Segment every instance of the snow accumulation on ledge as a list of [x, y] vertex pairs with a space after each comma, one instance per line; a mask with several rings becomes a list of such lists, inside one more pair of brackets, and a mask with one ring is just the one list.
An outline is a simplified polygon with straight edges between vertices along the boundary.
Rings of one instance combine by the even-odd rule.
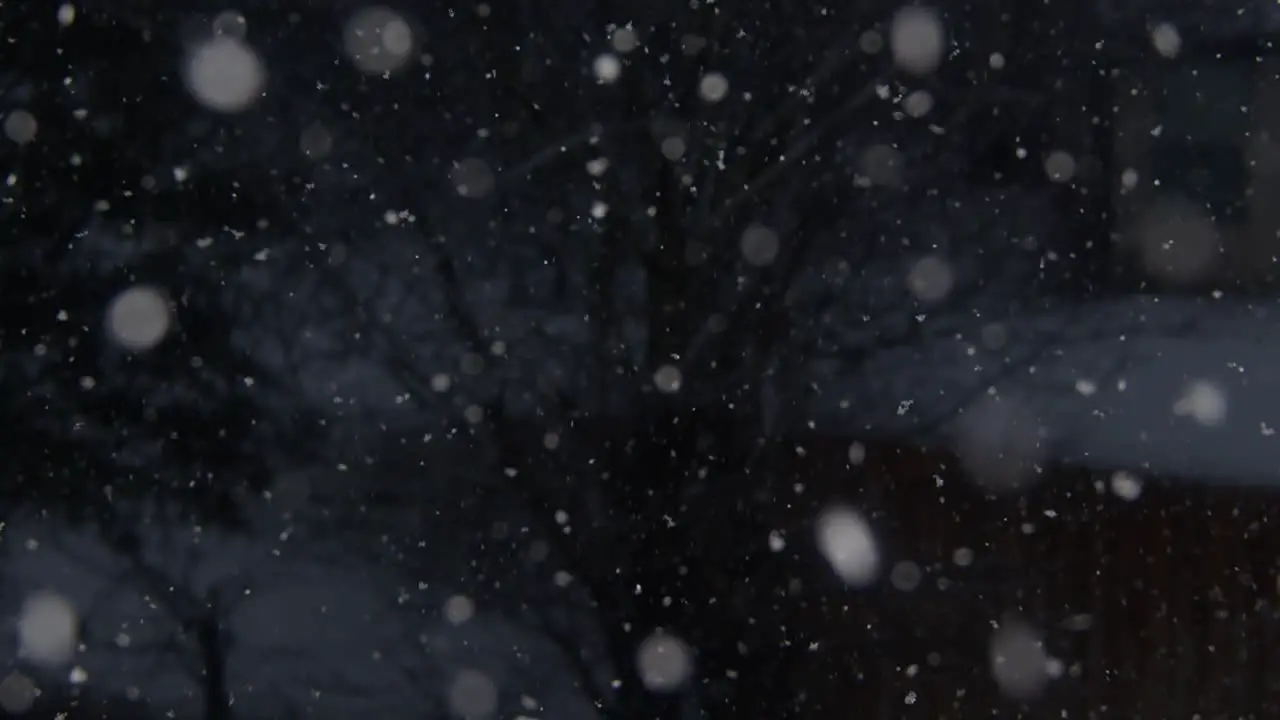
[[[1280, 485], [1280, 317], [1254, 305], [1141, 295], [1125, 301], [1091, 304], [1061, 315], [1039, 317], [1000, 329], [1007, 340], [997, 349], [983, 348], [972, 338], [937, 340], [925, 346], [886, 353], [856, 378], [841, 380], [828, 374], [811, 416], [825, 432], [917, 438], [929, 444], [949, 442], [957, 429], [975, 421], [1033, 425], [1043, 461], [1227, 484]], [[987, 429], [1008, 437], [1013, 427]], [[984, 412], [993, 403], [1004, 407], [1001, 413]], [[974, 337], [982, 337], [983, 328], [975, 327]], [[874, 376], [887, 382], [869, 383]]]

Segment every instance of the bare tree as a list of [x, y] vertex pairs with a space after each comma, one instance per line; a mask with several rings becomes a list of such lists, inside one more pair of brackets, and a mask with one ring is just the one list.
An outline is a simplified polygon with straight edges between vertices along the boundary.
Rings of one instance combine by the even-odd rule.
[[[865, 380], [873, 359], [963, 337], [980, 317], [998, 321], [1044, 309], [1065, 280], [1043, 261], [1060, 237], [1019, 238], [1012, 213], [1041, 231], [1047, 192], [1008, 196], [969, 184], [995, 135], [992, 109], [1014, 115], [1043, 100], [1033, 89], [1005, 86], [994, 71], [990, 40], [928, 10], [839, 10], [778, 2], [726, 9], [714, 3], [660, 4], [620, 11], [603, 2], [578, 8], [571, 19], [532, 6], [430, 19], [434, 33], [451, 37], [431, 58], [451, 68], [431, 86], [451, 122], [411, 124], [413, 73], [352, 89], [370, 109], [363, 118], [388, 150], [360, 176], [373, 203], [360, 200], [380, 231], [342, 240], [349, 252], [323, 293], [337, 323], [383, 361], [424, 410], [441, 398], [465, 420], [455, 438], [495, 453], [490, 486], [522, 497], [601, 614], [610, 661], [621, 683], [592, 689], [602, 710], [620, 716], [670, 717], [685, 701], [649, 692], [635, 660], [638, 645], [655, 631], [677, 635], [696, 650], [698, 702], [718, 716], [788, 711], [793, 700], [771, 683], [775, 669], [807, 645], [781, 625], [786, 571], [767, 549], [769, 507], [782, 495], [775, 461], [825, 379], [814, 367], [836, 363], [842, 376]], [[946, 407], [923, 409], [922, 426], [937, 426], [996, 378], [1033, 358], [997, 359]], [[1040, 178], [1048, 148], [1030, 138], [1017, 156]], [[315, 228], [333, 217], [319, 208]]]
[[[766, 547], [770, 506], [778, 499], [780, 439], [801, 423], [825, 379], [814, 367], [835, 362], [844, 376], [865, 380], [872, 359], [956, 337], [974, 314], [998, 320], [1040, 308], [1045, 291], [1012, 298], [999, 288], [1054, 288], [1046, 242], [1015, 242], [1005, 213], [972, 210], [997, 203], [985, 189], [967, 189], [975, 159], [992, 140], [993, 107], [1008, 114], [1041, 100], [1033, 90], [1002, 84], [983, 39], [940, 12], [891, 8], [836, 9], [778, 1], [724, 9], [718, 3], [590, 4], [553, 11], [532, 3], [408, 16], [433, 42], [420, 61], [383, 66], [346, 47], [357, 68], [334, 65], [328, 32], [304, 32], [334, 18], [261, 11], [247, 25], [277, 30], [271, 42], [250, 37], [278, 78], [305, 73], [299, 92], [267, 94], [261, 123], [209, 118], [171, 150], [186, 166], [136, 152], [152, 139], [134, 108], [144, 96], [148, 114], [163, 116], [187, 97], [177, 82], [128, 86], [186, 49], [137, 12], [70, 26], [75, 52], [39, 71], [52, 77], [96, 61], [104, 46], [147, 46], [155, 52], [113, 75], [103, 124], [78, 124], [62, 96], [42, 95], [34, 106], [49, 153], [77, 152], [87, 172], [38, 153], [21, 155], [21, 178], [55, 167], [63, 174], [27, 183], [5, 211], [25, 239], [4, 292], [44, 319], [39, 330], [14, 324], [5, 351], [24, 358], [52, 350], [60, 362], [6, 378], [15, 445], [41, 449], [23, 454], [23, 492], [70, 457], [97, 483], [65, 483], [63, 508], [92, 508], [126, 555], [137, 540], [101, 487], [132, 499], [179, 498], [199, 515], [230, 519], [241, 496], [266, 482], [256, 434], [270, 372], [226, 340], [245, 313], [227, 312], [223, 272], [264, 258], [265, 228], [301, 236], [275, 255], [300, 262], [308, 302], [349, 340], [335, 352], [375, 355], [426, 413], [442, 399], [466, 421], [452, 437], [490, 458], [483, 488], [522, 499], [599, 610], [616, 689], [577, 658], [600, 708], [619, 717], [671, 717], [689, 698], [651, 692], [635, 659], [640, 644], [656, 632], [679, 638], [695, 651], [697, 703], [718, 716], [787, 713], [793, 700], [772, 683], [774, 669], [804, 648], [778, 614], [787, 571]], [[125, 374], [152, 392], [181, 380], [179, 399], [105, 380], [144, 361], [83, 349], [91, 316], [120, 288], [141, 280], [173, 282], [191, 332], [151, 356], [150, 373]], [[223, 642], [210, 597], [175, 599], [203, 659], [208, 713], [224, 712], [226, 695], [215, 657]], [[94, 219], [147, 242], [103, 280], [64, 242]], [[311, 130], [313, 122], [332, 125], [334, 159], [305, 172], [297, 162], [270, 167], [257, 158], [279, 133]], [[148, 214], [186, 232], [194, 207], [216, 236], [212, 258], [177, 232], [148, 233]], [[140, 470], [161, 459], [194, 481], [163, 488]], [[160, 455], [120, 454], [115, 428], [127, 428]], [[75, 269], [57, 293], [45, 292], [33, 267]], [[20, 59], [34, 68], [40, 48], [67, 41], [46, 17], [46, 43], [31, 43]], [[84, 417], [85, 434], [68, 437], [46, 407]], [[1030, 138], [1020, 157], [1039, 176], [1048, 148]], [[358, 136], [367, 163], [348, 164], [340, 146]], [[288, 64], [298, 48], [327, 62]], [[290, 214], [262, 199], [276, 196], [295, 202]], [[138, 178], [139, 190], [118, 191], [122, 175]], [[286, 432], [275, 449], [298, 450]], [[993, 375], [1026, 358], [993, 363]], [[69, 303], [75, 323], [56, 320]], [[82, 399], [87, 377], [99, 392]]]
[[[0, 27], [13, 50], [4, 78], [3, 111], [10, 124], [30, 122], [28, 134], [9, 138], [0, 151], [9, 175], [0, 201], [0, 219], [10, 240], [2, 251], [3, 294], [11, 311], [0, 321], [3, 414], [13, 431], [4, 438], [8, 468], [1, 488], [6, 516], [31, 510], [100, 531], [100, 540], [120, 557], [134, 561], [128, 581], [141, 583], [180, 627], [179, 640], [204, 690], [204, 718], [229, 718], [231, 704], [225, 666], [229, 641], [222, 622], [232, 600], [219, 590], [194, 593], [148, 561], [149, 519], [208, 527], [244, 529], [247, 503], [271, 478], [270, 453], [286, 454], [293, 431], [271, 422], [276, 409], [301, 410], [288, 383], [280, 384], [244, 342], [231, 287], [263, 251], [262, 229], [284, 220], [262, 191], [274, 181], [215, 147], [233, 125], [209, 117], [191, 126], [192, 106], [183, 83], [157, 75], [183, 57], [182, 37], [152, 32], [156, 19], [140, 12], [114, 12], [68, 5], [59, 14], [6, 5], [0, 12]], [[107, 47], [128, 45], [141, 50], [127, 62], [111, 60]]]

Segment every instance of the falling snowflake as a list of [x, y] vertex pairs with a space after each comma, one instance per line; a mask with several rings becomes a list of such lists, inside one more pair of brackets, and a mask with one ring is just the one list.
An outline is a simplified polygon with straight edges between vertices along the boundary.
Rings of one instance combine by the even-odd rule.
[[444, 616], [449, 623], [455, 625], [462, 625], [468, 621], [473, 617], [475, 610], [473, 601], [468, 597], [461, 595], [456, 595], [449, 598], [445, 603], [443, 609]]
[[992, 673], [1000, 689], [1006, 696], [1021, 700], [1032, 699], [1041, 693], [1049, 679], [1048, 668], [1050, 661], [1040, 637], [1032, 628], [1020, 623], [1012, 623], [999, 628], [992, 637], [990, 648], [990, 657]]
[[30, 710], [40, 693], [33, 681], [25, 675], [14, 670], [8, 674], [0, 684], [0, 706], [5, 712], [16, 715], [22, 715]]
[[673, 394], [679, 392], [683, 383], [682, 373], [675, 365], [663, 365], [654, 373], [653, 380], [655, 386], [661, 393], [668, 394]]
[[849, 585], [860, 586], [870, 584], [877, 576], [880, 562], [877, 544], [870, 526], [860, 514], [850, 508], [837, 506], [824, 510], [816, 522], [816, 537], [819, 550], [832, 566], [838, 576]]
[[227, 10], [218, 14], [213, 21], [213, 31], [215, 35], [232, 37], [238, 40], [243, 39], [247, 32], [247, 20], [243, 14], [234, 10]]
[[469, 158], [458, 161], [454, 164], [450, 172], [450, 177], [459, 195], [468, 198], [481, 198], [493, 191], [496, 183], [496, 177], [486, 161], [478, 158]]
[[4, 134], [10, 140], [18, 144], [24, 144], [32, 142], [36, 137], [38, 126], [36, 118], [28, 111], [21, 109], [17, 109], [8, 113], [5, 117], [3, 125]]
[[299, 145], [301, 150], [306, 156], [317, 159], [325, 157], [332, 150], [333, 140], [331, 133], [322, 124], [314, 123], [303, 129], [299, 139]]
[[693, 666], [692, 650], [684, 641], [663, 631], [654, 633], [641, 642], [636, 655], [637, 670], [645, 687], [654, 692], [672, 692], [682, 687], [692, 674]]
[[771, 229], [759, 224], [753, 224], [746, 229], [741, 238], [740, 247], [744, 260], [749, 264], [756, 267], [763, 267], [772, 264], [776, 259], [780, 250], [780, 240], [778, 234]]
[[606, 53], [599, 56], [594, 61], [592, 66], [593, 72], [598, 81], [603, 84], [610, 84], [615, 82], [619, 79], [622, 69], [622, 63], [616, 55]]
[[171, 315], [168, 299], [157, 289], [145, 286], [137, 286], [124, 291], [110, 303], [106, 316], [107, 331], [113, 340], [122, 347], [134, 353], [151, 349], [161, 342], [170, 329]]
[[52, 592], [41, 592], [31, 596], [23, 603], [17, 623], [19, 644], [22, 654], [33, 663], [46, 666], [57, 666], [68, 662], [74, 655], [78, 639], [78, 628], [79, 622], [75, 608], [65, 597]]
[[998, 491], [1013, 491], [1021, 488], [1036, 478], [1037, 468], [1045, 453], [1043, 437], [1044, 430], [1038, 419], [1026, 405], [1014, 399], [986, 396], [968, 408], [959, 419], [956, 431], [956, 450], [966, 471], [973, 480], [986, 489]]
[[361, 10], [351, 17], [344, 30], [344, 48], [347, 55], [359, 70], [372, 75], [382, 75], [399, 69], [405, 65], [412, 53], [414, 45], [413, 29], [401, 15], [386, 7], [372, 7]]
[[945, 298], [953, 289], [954, 279], [950, 265], [943, 258], [933, 255], [922, 258], [913, 264], [908, 274], [907, 283], [909, 291], [921, 301], [932, 302]]
[[613, 33], [611, 40], [611, 44], [616, 51], [624, 54], [633, 51], [639, 45], [639, 40], [635, 31], [632, 28], [626, 27], [616, 29]]
[[890, 583], [894, 588], [904, 592], [909, 592], [915, 590], [923, 579], [923, 573], [919, 565], [910, 561], [900, 561], [894, 565], [889, 574]]
[[933, 96], [928, 90], [917, 90], [910, 93], [903, 99], [902, 104], [903, 110], [910, 116], [916, 118], [921, 118], [928, 114], [934, 107], [934, 101]]
[[855, 442], [851, 443], [848, 449], [848, 459], [851, 466], [860, 466], [865, 462], [867, 454], [866, 446], [859, 442]]
[[917, 75], [925, 75], [934, 71], [941, 62], [946, 43], [944, 26], [936, 11], [921, 7], [910, 7], [900, 10], [895, 16], [891, 24], [889, 42], [895, 64], [902, 70]]
[[1171, 59], [1176, 57], [1180, 52], [1182, 45], [1182, 39], [1178, 29], [1172, 24], [1165, 21], [1156, 25], [1151, 33], [1152, 45], [1161, 56]]
[[699, 84], [699, 94], [702, 99], [709, 103], [716, 103], [722, 101], [727, 97], [729, 90], [729, 83], [727, 78], [722, 74], [718, 72], [711, 72], [703, 76]]
[[1188, 384], [1183, 394], [1174, 404], [1173, 411], [1176, 415], [1189, 417], [1197, 423], [1206, 426], [1218, 426], [1225, 420], [1228, 408], [1226, 396], [1220, 387], [1214, 383], [1206, 381], [1195, 381]]
[[1044, 163], [1045, 172], [1051, 181], [1062, 183], [1070, 181], [1076, 173], [1076, 162], [1071, 154], [1062, 150], [1056, 150], [1048, 155]]
[[267, 80], [266, 69], [256, 52], [243, 41], [231, 36], [216, 36], [211, 40], [198, 44], [189, 54], [184, 69], [184, 79], [191, 94], [199, 103], [212, 110], [223, 113], [235, 113], [245, 110], [261, 96]]
[[1110, 487], [1113, 494], [1122, 499], [1129, 501], [1137, 500], [1141, 494], [1142, 490], [1142, 483], [1140, 479], [1131, 473], [1123, 471], [1118, 471], [1111, 476], [1110, 481]]
[[492, 717], [498, 709], [498, 688], [492, 679], [483, 673], [473, 669], [463, 669], [455, 675], [448, 689], [448, 705], [455, 716], [476, 720]]

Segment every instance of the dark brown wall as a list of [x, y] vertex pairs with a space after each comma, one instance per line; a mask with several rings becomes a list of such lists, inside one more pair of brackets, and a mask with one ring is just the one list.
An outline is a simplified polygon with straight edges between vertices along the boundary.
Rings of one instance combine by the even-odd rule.
[[[790, 683], [808, 696], [812, 717], [850, 717], [851, 707], [875, 708], [880, 717], [978, 717], [1002, 707], [1014, 712], [1020, 706], [1004, 698], [990, 677], [988, 651], [993, 622], [1015, 615], [1043, 631], [1049, 654], [1062, 660], [1066, 674], [1017, 714], [1026, 717], [1117, 717], [1268, 716], [1280, 705], [1276, 559], [1280, 546], [1280, 498], [1273, 492], [1146, 479], [1140, 499], [1128, 502], [1110, 492], [1108, 474], [1066, 469], [1047, 471], [1026, 492], [1000, 497], [987, 496], [966, 479], [951, 455], [880, 446], [871, 448], [864, 466], [849, 467], [847, 439], [806, 439], [791, 474], [806, 485], [805, 500], [778, 512], [802, 547], [796, 562], [806, 590], [791, 599], [795, 625], [820, 644], [805, 667], [796, 667]], [[829, 502], [843, 502], [862, 511], [875, 526], [882, 545], [884, 578], [875, 587], [859, 590], [841, 587], [819, 557], [812, 539], [812, 519]], [[913, 561], [925, 571], [921, 584], [910, 592], [894, 589], [887, 576], [897, 560]], [[974, 564], [961, 568], [952, 561], [958, 547], [974, 551]]]

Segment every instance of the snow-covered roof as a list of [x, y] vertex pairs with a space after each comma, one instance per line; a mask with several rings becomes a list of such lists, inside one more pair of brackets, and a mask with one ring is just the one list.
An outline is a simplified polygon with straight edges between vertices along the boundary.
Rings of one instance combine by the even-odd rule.
[[479, 602], [462, 618], [437, 617], [436, 611], [459, 588], [424, 582], [420, 576], [342, 556], [342, 549], [265, 530], [260, 537], [232, 537], [213, 530], [193, 533], [189, 528], [151, 524], [144, 556], [126, 559], [109, 549], [94, 532], [39, 518], [16, 518], [5, 527], [6, 551], [0, 558], [6, 582], [0, 590], [0, 613], [14, 622], [0, 633], [0, 646], [10, 659], [5, 670], [25, 669], [23, 632], [48, 646], [61, 640], [47, 616], [24, 617], [31, 598], [52, 597], [78, 615], [77, 648], [57, 662], [43, 662], [37, 680], [49, 692], [70, 676], [108, 695], [138, 695], [159, 711], [178, 717], [199, 717], [201, 666], [191, 644], [174, 641], [186, 620], [171, 609], [178, 597], [204, 598], [216, 587], [226, 602], [222, 621], [228, 644], [225, 660], [237, 711], [247, 717], [283, 717], [288, 711], [315, 718], [402, 717], [461, 707], [493, 707], [492, 711], [470, 713], [477, 718], [524, 707], [562, 718], [593, 717], [588, 700], [574, 688], [577, 679], [552, 642]]
[[1216, 480], [1236, 484], [1280, 485], [1280, 438], [1275, 435], [1280, 423], [1280, 379], [1276, 362], [1280, 357], [1280, 327], [1259, 321], [1251, 330], [1247, 325], [1227, 332], [1195, 333], [1182, 337], [1154, 337], [1071, 348], [1059, 360], [1063, 371], [1105, 353], [1128, 359], [1128, 370], [1118, 371], [1089, 397], [1079, 392], [1064, 398], [1054, 421], [1054, 456], [1065, 462], [1106, 469], [1123, 469], [1191, 479]]
[[[1240, 303], [1144, 296], [1120, 302], [1101, 303], [999, 329], [1009, 339], [996, 350], [984, 349], [982, 337], [993, 327], [975, 324], [972, 332], [930, 345], [887, 353], [870, 365], [868, 372], [884, 382], [868, 383], [866, 377], [842, 379], [837, 369], [828, 369], [816, 384], [819, 393], [811, 411], [816, 427], [829, 433], [920, 438], [929, 444], [953, 443], [957, 429], [976, 422], [1035, 425], [1036, 461], [1243, 485], [1280, 484], [1280, 370], [1280, 323], [1263, 309]], [[983, 414], [982, 409], [994, 401], [1003, 405], [1000, 414]], [[996, 429], [1008, 443], [1011, 427]]]

